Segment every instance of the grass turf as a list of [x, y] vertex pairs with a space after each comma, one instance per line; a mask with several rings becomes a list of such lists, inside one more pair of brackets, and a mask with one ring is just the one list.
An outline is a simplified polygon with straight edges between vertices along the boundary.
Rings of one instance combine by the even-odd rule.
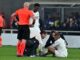
[[0, 60], [80, 60], [80, 49], [68, 49], [69, 55], [67, 58], [59, 58], [50, 56], [44, 57], [32, 57], [34, 58], [28, 57], [16, 57], [16, 47], [12, 46], [4, 46], [0, 48]]

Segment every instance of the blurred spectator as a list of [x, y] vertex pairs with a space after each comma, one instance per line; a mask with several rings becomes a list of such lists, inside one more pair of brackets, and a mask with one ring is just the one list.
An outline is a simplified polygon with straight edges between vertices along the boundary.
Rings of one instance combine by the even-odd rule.
[[63, 29], [66, 30], [64, 29], [69, 30], [77, 30], [78, 29], [78, 25], [76, 21], [73, 17], [69, 17], [71, 18], [67, 18], [67, 19], [63, 24]]
[[56, 17], [54, 23], [55, 29], [60, 29], [60, 23], [61, 25], [60, 20], [58, 16], [57, 19]]
[[53, 29], [54, 27], [54, 23], [55, 19], [50, 15], [48, 15], [48, 19], [46, 21], [46, 28], [49, 29]]

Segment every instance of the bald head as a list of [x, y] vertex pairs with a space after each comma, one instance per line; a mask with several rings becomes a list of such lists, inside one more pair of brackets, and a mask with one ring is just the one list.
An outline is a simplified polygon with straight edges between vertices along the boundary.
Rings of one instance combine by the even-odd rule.
[[24, 2], [24, 7], [25, 7], [29, 8], [30, 4], [29, 2]]

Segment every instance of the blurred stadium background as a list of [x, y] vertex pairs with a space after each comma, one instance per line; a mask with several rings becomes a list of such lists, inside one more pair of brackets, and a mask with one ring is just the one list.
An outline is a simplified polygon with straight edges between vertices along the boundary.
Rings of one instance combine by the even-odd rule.
[[[17, 37], [16, 39], [17, 33], [16, 35], [17, 31], [16, 28], [18, 27], [14, 24], [16, 23], [13, 23], [12, 28], [10, 22], [11, 18], [10, 17], [11, 13], [15, 11], [17, 9], [21, 7], [22, 7], [23, 3], [26, 1], [32, 2], [33, 4], [35, 3], [39, 3], [41, 4], [40, 11], [41, 16], [40, 16], [41, 18], [39, 19], [43, 22], [41, 22], [42, 26], [41, 25], [42, 29], [44, 29], [48, 32], [50, 32], [52, 30], [57, 30], [63, 33], [68, 43], [68, 47], [71, 48], [80, 48], [80, 0], [0, 0], [0, 11], [2, 11], [5, 17], [6, 25], [7, 23], [6, 27], [3, 30], [3, 35], [2, 33], [3, 41], [3, 45], [16, 45], [17, 41]], [[17, 59], [22, 60], [26, 60], [26, 58], [22, 57], [24, 58], [19, 58], [15, 57], [16, 54], [15, 53], [16, 49], [15, 51], [16, 48], [11, 46], [4, 46], [3, 48], [2, 46], [2, 50], [0, 47], [0, 60], [14, 60], [12, 59], [19, 60]], [[79, 60], [80, 60], [80, 55], [79, 57], [80, 52], [80, 49], [69, 49], [69, 57], [65, 59], [64, 58], [62, 59], [62, 57], [61, 60]], [[60, 59], [61, 58], [51, 58], [47, 57], [48, 58], [43, 58], [37, 57], [39, 58], [34, 58], [32, 59], [35, 60], [39, 60], [37, 59], [44, 60], [56, 60]], [[30, 9], [34, 8], [33, 7], [33, 5], [32, 5]], [[31, 58], [29, 58], [27, 59], [32, 60]], [[8, 53], [9, 51], [10, 49], [10, 53]]]
[[[23, 2], [28, 1], [33, 3], [33, 4], [36, 3], [37, 2], [41, 4], [40, 12], [41, 16], [41, 20], [43, 21], [44, 25], [43, 25], [45, 30], [54, 30], [52, 29], [59, 30], [64, 30], [62, 31], [66, 30], [65, 31], [67, 30], [72, 31], [70, 30], [75, 31], [79, 31], [80, 29], [80, 1], [78, 0], [74, 1], [76, 0], [5, 0], [7, 1], [3, 0], [0, 0], [0, 12], [1, 10], [4, 14], [7, 26], [4, 28], [8, 29], [12, 28], [10, 26], [10, 17], [11, 13], [15, 11], [17, 9], [21, 7], [22, 7]], [[13, 24], [13, 28], [12, 26], [13, 29], [17, 27]], [[33, 6], [32, 4], [31, 9], [33, 8]]]
[[[32, 4], [36, 3], [40, 3], [41, 5], [39, 12], [40, 10], [40, 18], [41, 24], [41, 28], [47, 31], [48, 32], [50, 32], [52, 30], [57, 30], [61, 32], [65, 35], [67, 42], [68, 40], [69, 46], [70, 47], [75, 47], [80, 48], [80, 39], [79, 41], [80, 37], [80, 0], [75, 0], [77, 1], [73, 0], [0, 0], [0, 11], [2, 11], [4, 15], [6, 23], [6, 26], [3, 30], [3, 35], [2, 33], [3, 41], [3, 45], [9, 45], [7, 44], [12, 45], [16, 45], [17, 39], [13, 37], [16, 37], [17, 29], [16, 31], [17, 27], [15, 24], [15, 21], [12, 25], [12, 28], [10, 22], [11, 18], [10, 17], [11, 13], [12, 13], [17, 9], [21, 7], [22, 7], [23, 3], [26, 1], [28, 1], [32, 3]], [[33, 5], [31, 5], [30, 9], [33, 9]]]

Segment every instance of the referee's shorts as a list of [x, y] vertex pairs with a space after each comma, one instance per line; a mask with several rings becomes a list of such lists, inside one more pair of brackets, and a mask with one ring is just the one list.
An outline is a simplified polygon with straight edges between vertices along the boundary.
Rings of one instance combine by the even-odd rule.
[[18, 34], [17, 38], [20, 40], [25, 39], [25, 40], [29, 40], [30, 34], [30, 30], [28, 25], [19, 25], [18, 28]]

